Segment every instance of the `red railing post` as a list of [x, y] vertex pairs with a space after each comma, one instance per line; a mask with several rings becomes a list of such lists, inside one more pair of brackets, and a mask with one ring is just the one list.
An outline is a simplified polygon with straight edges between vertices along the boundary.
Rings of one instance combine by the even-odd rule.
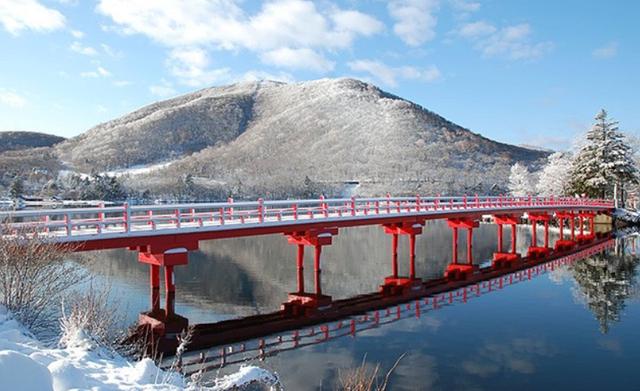
[[464, 209], [467, 209], [468, 203], [467, 199], [467, 195], [465, 194], [463, 198]]
[[356, 215], [356, 204], [355, 197], [352, 196], [351, 199], [351, 215], [354, 216]]
[[391, 199], [390, 193], [387, 193], [386, 197], [387, 197], [386, 203], [387, 205], [387, 214], [391, 213], [390, 212], [390, 202], [391, 204], [390, 197]]
[[293, 211], [293, 214], [294, 220], [298, 220], [298, 208], [297, 204], [294, 203], [292, 207]]
[[416, 211], [419, 212], [420, 212], [421, 208], [420, 196], [418, 195], [416, 195]]
[[265, 214], [264, 211], [264, 202], [263, 198], [259, 198], [258, 201], [258, 219], [259, 223], [263, 223]]

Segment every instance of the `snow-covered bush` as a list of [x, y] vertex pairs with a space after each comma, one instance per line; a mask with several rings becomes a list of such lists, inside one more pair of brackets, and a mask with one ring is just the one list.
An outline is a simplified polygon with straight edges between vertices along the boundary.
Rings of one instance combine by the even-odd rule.
[[91, 283], [87, 289], [76, 293], [68, 300], [62, 302], [62, 312], [60, 320], [61, 336], [59, 342], [60, 347], [76, 347], [80, 345], [90, 349], [94, 343], [103, 346], [110, 347], [114, 344], [121, 333], [121, 328], [123, 321], [123, 316], [114, 303], [109, 302], [110, 290], [107, 285], [97, 288]]
[[548, 162], [540, 174], [536, 188], [539, 195], [544, 196], [561, 195], [565, 195], [571, 177], [572, 159], [570, 154], [561, 152], [556, 152], [548, 157]]
[[511, 195], [516, 196], [522, 196], [529, 195], [533, 193], [533, 189], [532, 178], [530, 173], [526, 166], [519, 163], [515, 163], [511, 168], [509, 179], [508, 188]]

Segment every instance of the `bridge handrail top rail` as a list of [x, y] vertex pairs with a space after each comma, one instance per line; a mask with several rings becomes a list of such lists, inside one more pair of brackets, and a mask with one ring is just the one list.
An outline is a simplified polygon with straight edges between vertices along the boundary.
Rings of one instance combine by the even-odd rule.
[[[456, 202], [464, 202], [465, 198], [471, 206], [477, 198], [478, 201], [509, 199], [539, 202], [540, 200], [567, 201], [576, 202], [565, 206], [580, 206], [581, 201], [586, 206], [598, 206], [597, 203], [610, 204], [611, 200], [585, 198], [567, 197], [515, 196], [477, 196], [473, 195], [461, 196], [445, 196], [384, 197], [362, 198], [332, 198], [277, 200], [200, 203], [165, 204], [121, 206], [42, 209], [11, 211], [0, 211], [0, 221], [5, 218], [22, 217], [29, 217], [47, 215], [52, 216], [57, 215], [78, 214], [121, 213], [127, 208], [132, 212], [180, 209], [220, 209], [266, 206], [278, 206], [295, 205], [299, 206], [324, 204], [349, 203], [355, 201], [356, 203], [369, 202], [416, 202], [419, 198], [420, 202], [433, 202], [437, 201]], [[604, 208], [608, 205], [600, 205]]]

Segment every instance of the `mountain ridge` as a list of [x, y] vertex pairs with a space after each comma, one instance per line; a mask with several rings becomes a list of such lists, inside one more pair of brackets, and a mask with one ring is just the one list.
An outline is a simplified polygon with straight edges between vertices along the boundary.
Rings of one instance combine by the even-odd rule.
[[344, 182], [360, 183], [350, 190], [356, 195], [394, 194], [473, 192], [486, 193], [504, 190], [511, 165], [518, 161], [536, 168], [549, 153], [494, 141], [456, 124], [418, 104], [385, 91], [372, 84], [348, 77], [292, 83], [266, 81], [237, 83], [225, 86], [207, 88], [147, 105], [121, 117], [96, 125], [82, 134], [51, 147], [51, 151], [72, 170], [80, 172], [105, 172], [137, 166], [162, 166], [142, 174], [121, 176], [127, 187], [142, 192], [146, 190], [156, 194], [201, 195], [206, 198], [225, 198], [230, 195], [239, 198], [306, 196], [344, 194]]

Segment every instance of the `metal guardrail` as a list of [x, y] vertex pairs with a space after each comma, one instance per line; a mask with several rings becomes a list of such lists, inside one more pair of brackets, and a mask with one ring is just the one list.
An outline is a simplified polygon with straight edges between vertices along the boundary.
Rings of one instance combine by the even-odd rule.
[[134, 233], [174, 233], [186, 229], [224, 229], [236, 228], [240, 225], [258, 225], [306, 222], [322, 219], [358, 219], [379, 216], [413, 215], [430, 214], [441, 212], [475, 210], [485, 212], [493, 210], [557, 207], [599, 209], [612, 209], [614, 205], [612, 200], [563, 197], [539, 197], [481, 196], [408, 197], [357, 198], [337, 199], [286, 200], [235, 202], [230, 198], [227, 202], [180, 204], [121, 206], [28, 210], [9, 212], [0, 212], [0, 233], [10, 236], [21, 230], [57, 238], [61, 241], [73, 241], [118, 236]]

